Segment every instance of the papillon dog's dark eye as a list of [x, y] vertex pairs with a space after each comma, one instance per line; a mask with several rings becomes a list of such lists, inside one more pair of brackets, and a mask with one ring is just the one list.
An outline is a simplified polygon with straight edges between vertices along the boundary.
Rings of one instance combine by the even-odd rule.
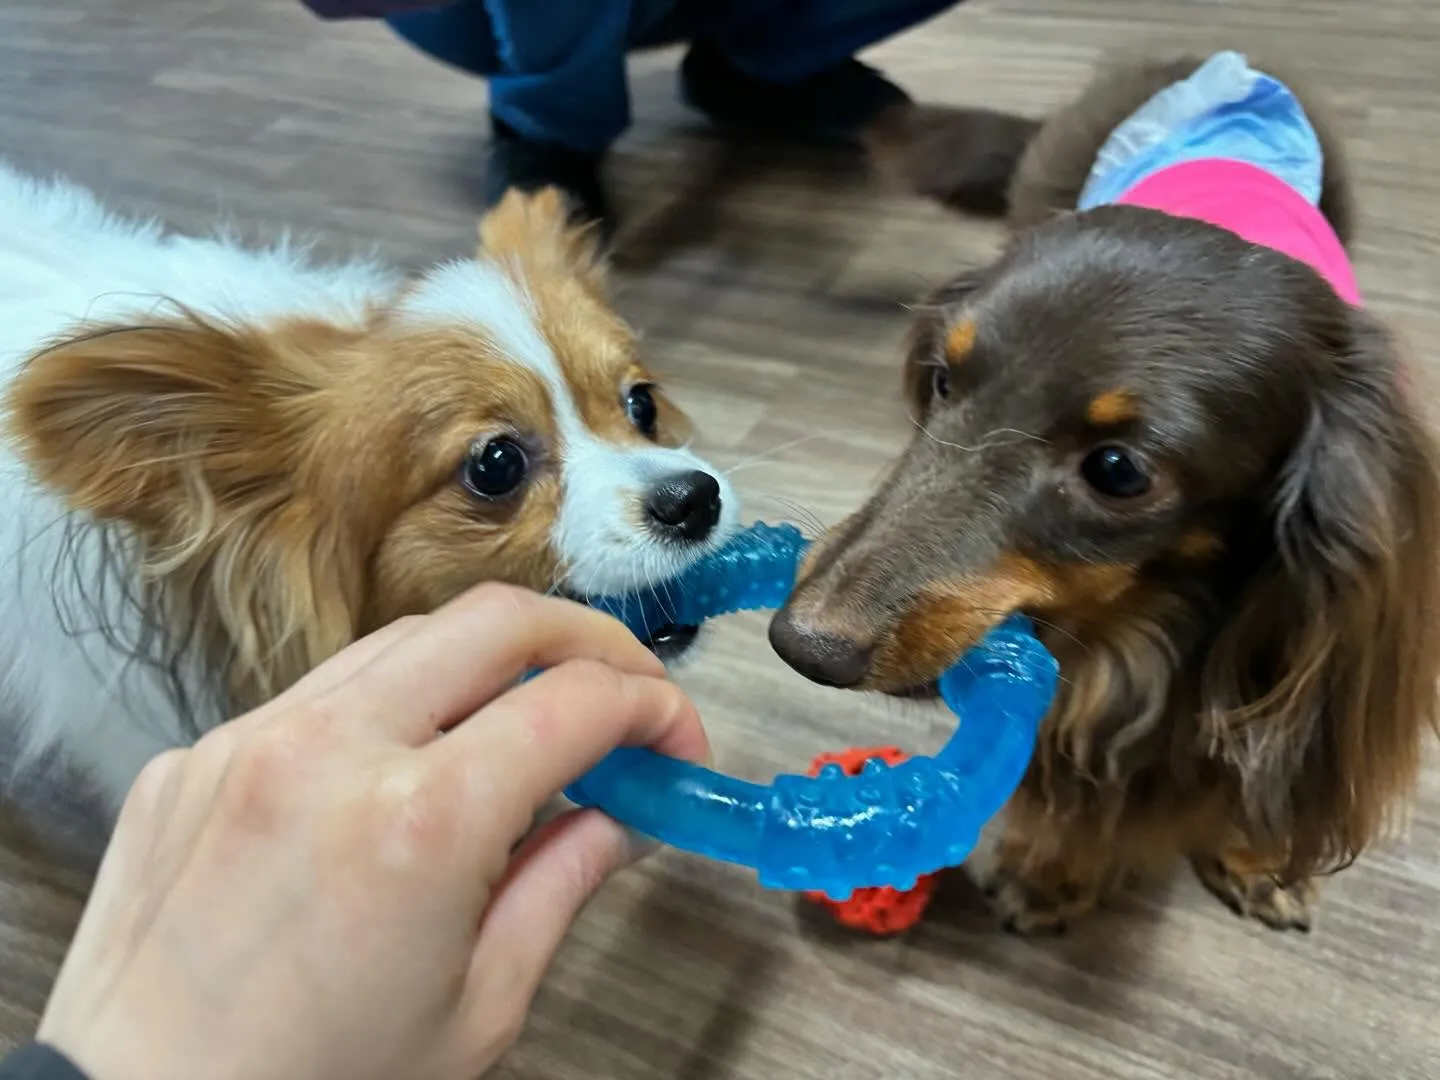
[[935, 397], [944, 400], [948, 399], [951, 391], [951, 383], [949, 367], [943, 364], [933, 369], [932, 382], [932, 390]]
[[649, 385], [641, 384], [635, 386], [628, 391], [624, 402], [627, 415], [634, 428], [647, 438], [654, 438], [658, 419], [658, 411], [652, 389]]
[[514, 493], [524, 482], [528, 469], [528, 458], [523, 448], [514, 439], [498, 437], [472, 447], [461, 468], [460, 479], [466, 490], [475, 497], [487, 500], [501, 499]]
[[1081, 461], [1080, 470], [1086, 482], [1099, 493], [1112, 498], [1123, 499], [1135, 498], [1147, 493], [1152, 485], [1151, 477], [1129, 451], [1120, 446], [1106, 445], [1092, 451]]

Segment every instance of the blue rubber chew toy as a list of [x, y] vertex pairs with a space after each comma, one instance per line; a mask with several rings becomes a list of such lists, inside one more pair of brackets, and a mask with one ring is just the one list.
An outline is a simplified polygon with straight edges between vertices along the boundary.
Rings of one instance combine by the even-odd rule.
[[[873, 759], [859, 776], [846, 776], [838, 765], [827, 766], [818, 776], [780, 775], [767, 787], [638, 748], [618, 748], [567, 790], [567, 796], [580, 806], [597, 807], [627, 826], [677, 848], [756, 869], [762, 886], [781, 889], [819, 891], [840, 900], [861, 888], [885, 886], [908, 891], [919, 876], [959, 864], [970, 854], [985, 823], [999, 811], [1022, 779], [1058, 683], [1058, 666], [1022, 616], [1011, 616], [940, 677], [940, 695], [959, 719], [955, 734], [934, 757], [911, 757], [893, 768]], [[643, 637], [668, 624], [690, 626], [729, 612], [779, 608], [791, 591], [807, 541], [794, 526], [752, 525], [723, 549], [651, 594], [594, 602]]]

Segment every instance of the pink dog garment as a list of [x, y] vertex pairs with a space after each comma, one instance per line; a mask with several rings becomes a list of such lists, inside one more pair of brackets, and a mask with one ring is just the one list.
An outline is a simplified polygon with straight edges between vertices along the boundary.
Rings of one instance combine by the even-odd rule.
[[1144, 207], [1205, 222], [1226, 229], [1255, 244], [1277, 250], [1310, 266], [1325, 278], [1345, 301], [1358, 306], [1363, 303], [1352, 265], [1337, 235], [1318, 209], [1290, 185], [1267, 170], [1245, 162], [1221, 158], [1204, 158], [1167, 166], [1144, 177], [1113, 201], [1118, 204]]

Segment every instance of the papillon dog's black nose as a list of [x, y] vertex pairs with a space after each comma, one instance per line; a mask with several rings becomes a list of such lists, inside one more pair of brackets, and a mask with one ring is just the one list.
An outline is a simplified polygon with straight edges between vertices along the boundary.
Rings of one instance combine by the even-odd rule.
[[695, 542], [706, 538], [719, 521], [722, 505], [720, 487], [716, 478], [706, 472], [697, 470], [663, 479], [650, 493], [645, 505], [652, 530], [665, 538]]

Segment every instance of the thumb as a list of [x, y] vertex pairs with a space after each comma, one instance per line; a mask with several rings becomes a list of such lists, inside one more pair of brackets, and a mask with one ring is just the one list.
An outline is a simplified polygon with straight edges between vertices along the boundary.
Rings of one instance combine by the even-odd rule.
[[518, 848], [502, 881], [496, 887], [482, 922], [470, 973], [471, 1032], [480, 1043], [488, 1043], [496, 1031], [518, 1032], [540, 982], [573, 921], [590, 898], [613, 873], [646, 852], [646, 843], [598, 810], [584, 809], [567, 812], [543, 824]]

